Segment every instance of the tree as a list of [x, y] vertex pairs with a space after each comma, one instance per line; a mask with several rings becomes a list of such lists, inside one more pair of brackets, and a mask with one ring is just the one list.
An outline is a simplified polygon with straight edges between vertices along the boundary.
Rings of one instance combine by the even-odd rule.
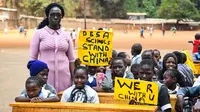
[[45, 12], [44, 14], [45, 10], [44, 12], [46, 6], [51, 3], [50, 2], [49, 0], [22, 0], [18, 3], [23, 14], [34, 16], [44, 16]]
[[124, 7], [127, 12], [138, 12], [139, 11], [138, 8], [138, 1], [136, 0], [125, 0], [124, 3]]
[[177, 26], [180, 21], [182, 21], [191, 19], [198, 20], [199, 18], [199, 13], [197, 9], [195, 7], [193, 3], [189, 0], [164, 0], [161, 5], [158, 11], [158, 15], [163, 18], [170, 19], [177, 19]]
[[98, 18], [110, 19], [111, 18], [126, 18], [126, 10], [124, 8], [124, 0], [92, 0], [91, 3], [92, 5], [91, 6], [93, 10], [92, 13], [93, 11], [93, 17]]
[[80, 6], [78, 1], [80, 0], [64, 0], [63, 5], [64, 3], [65, 13], [67, 17], [76, 17], [76, 11], [79, 7]]
[[148, 13], [146, 14], [150, 17], [155, 17], [157, 8], [156, 4], [156, 0], [143, 0], [143, 10], [141, 11]]

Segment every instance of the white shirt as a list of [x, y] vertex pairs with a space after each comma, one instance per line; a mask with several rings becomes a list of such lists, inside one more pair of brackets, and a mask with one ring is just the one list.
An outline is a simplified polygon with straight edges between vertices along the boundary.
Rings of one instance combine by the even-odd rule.
[[[98, 95], [96, 91], [90, 87], [86, 85], [85, 84], [85, 88], [84, 88], [86, 92], [87, 98], [87, 103], [97, 103], [98, 105], [99, 101]], [[61, 99], [61, 102], [68, 102], [70, 101], [70, 97], [72, 92], [75, 87], [75, 85], [74, 85], [70, 87], [64, 91]], [[83, 101], [83, 97], [84, 97], [86, 96], [80, 92], [79, 92], [74, 96], [76, 101], [73, 102], [77, 102], [81, 103], [80, 102], [82, 103]]]
[[76, 36], [76, 32], [73, 31], [72, 34], [72, 39], [74, 39], [75, 41], [77, 34]]
[[199, 76], [195, 82], [194, 81], [193, 87], [198, 86], [200, 85], [200, 78]]

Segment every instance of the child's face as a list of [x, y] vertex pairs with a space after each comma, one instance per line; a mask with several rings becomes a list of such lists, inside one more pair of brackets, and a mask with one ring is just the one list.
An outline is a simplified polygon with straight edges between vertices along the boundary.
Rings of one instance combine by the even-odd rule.
[[76, 88], [84, 88], [85, 87], [85, 83], [86, 83], [88, 78], [88, 74], [86, 74], [86, 72], [84, 70], [80, 69], [76, 71], [74, 75], [74, 82], [76, 86]]
[[176, 66], [175, 61], [176, 60], [172, 57], [169, 57], [166, 61], [165, 65], [166, 67], [166, 69], [170, 69], [174, 68], [174, 70]]
[[142, 65], [139, 70], [140, 79], [146, 81], [152, 81], [153, 76], [155, 75], [153, 70], [152, 69], [149, 65], [145, 64], [146, 65]]
[[159, 61], [161, 57], [159, 52], [158, 51], [154, 51], [154, 57], [155, 57], [157, 61]]
[[92, 76], [96, 74], [96, 71], [97, 67], [95, 66], [88, 66], [88, 71], [91, 76], [92, 74]]
[[127, 66], [130, 66], [131, 64], [131, 60], [129, 55], [127, 54], [126, 58], [125, 59]]
[[126, 68], [123, 61], [121, 60], [114, 60], [113, 62], [112, 69], [112, 73], [113, 71], [112, 75], [113, 74], [117, 77], [123, 77], [124, 75], [125, 70]]
[[172, 78], [170, 74], [165, 72], [164, 74], [164, 78], [163, 83], [168, 87], [166, 88], [171, 88], [172, 86], [175, 82], [175, 78]]
[[31, 83], [26, 84], [26, 89], [28, 97], [31, 98], [38, 97], [41, 90], [41, 87], [37, 85], [39, 84], [33, 82]]
[[107, 68], [101, 66], [97, 68], [97, 72], [104, 73], [105, 73], [106, 69]]
[[47, 83], [48, 75], [49, 70], [47, 69], [45, 69], [43, 70], [37, 74], [38, 77], [42, 79], [45, 83]]
[[134, 79], [139, 79], [140, 77], [137, 69], [135, 69], [131, 71], [134, 76]]

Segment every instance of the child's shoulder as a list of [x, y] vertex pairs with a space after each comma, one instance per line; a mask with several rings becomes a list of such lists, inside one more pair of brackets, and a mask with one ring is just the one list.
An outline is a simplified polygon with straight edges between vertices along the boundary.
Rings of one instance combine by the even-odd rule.
[[70, 87], [65, 90], [64, 90], [63, 94], [66, 93], [67, 93], [71, 91], [75, 88], [75, 85], [73, 85]]
[[85, 89], [87, 93], [88, 92], [92, 94], [93, 92], [93, 94], [97, 94], [97, 93], [94, 89], [87, 85], [85, 85]]

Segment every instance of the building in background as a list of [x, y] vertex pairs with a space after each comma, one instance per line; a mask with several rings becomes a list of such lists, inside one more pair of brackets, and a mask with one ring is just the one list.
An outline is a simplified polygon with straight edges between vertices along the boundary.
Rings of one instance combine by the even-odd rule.
[[148, 14], [144, 13], [127, 13], [128, 17], [128, 19], [133, 20], [142, 20], [146, 18], [144, 17]]

